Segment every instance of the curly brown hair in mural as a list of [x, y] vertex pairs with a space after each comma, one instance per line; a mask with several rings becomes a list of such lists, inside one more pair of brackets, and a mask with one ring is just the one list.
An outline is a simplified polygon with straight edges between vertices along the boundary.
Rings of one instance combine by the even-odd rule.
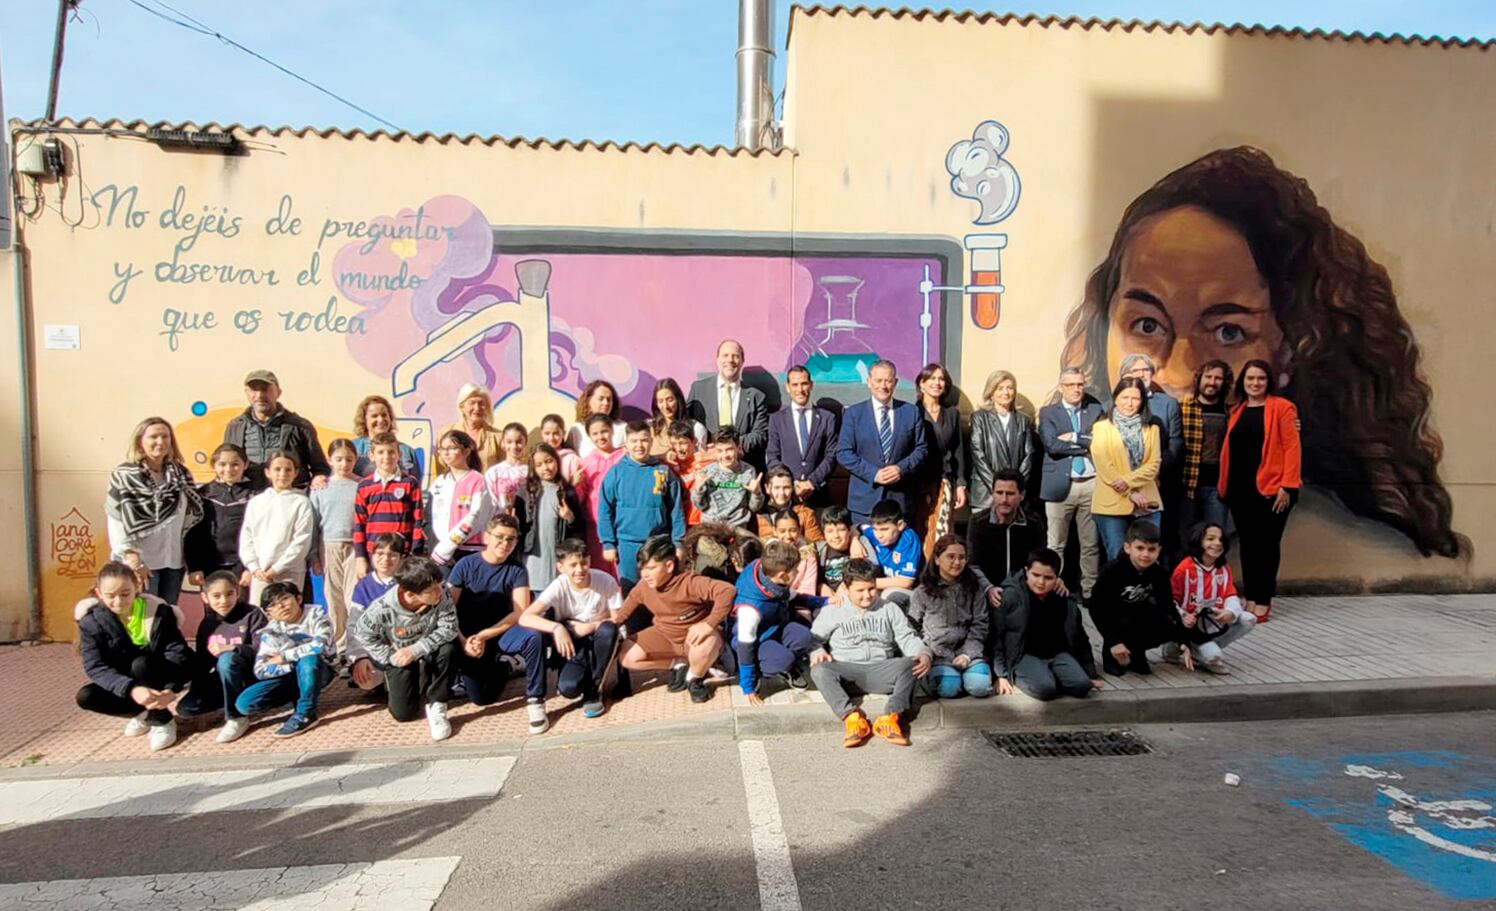
[[1127, 206], [1106, 257], [1088, 278], [1083, 302], [1069, 315], [1063, 364], [1080, 364], [1094, 393], [1101, 397], [1127, 353], [1147, 353], [1158, 363], [1157, 381], [1177, 397], [1189, 394], [1194, 372], [1203, 361], [1218, 357], [1236, 368], [1256, 357], [1272, 363], [1283, 393], [1297, 405], [1304, 424], [1304, 480], [1334, 495], [1353, 513], [1385, 523], [1409, 537], [1422, 553], [1454, 557], [1468, 551], [1469, 541], [1451, 529], [1452, 502], [1437, 473], [1443, 442], [1428, 424], [1431, 390], [1419, 367], [1420, 355], [1412, 331], [1400, 312], [1387, 270], [1369, 256], [1362, 242], [1336, 224], [1304, 180], [1279, 169], [1267, 154], [1251, 146], [1216, 150], [1162, 178]]

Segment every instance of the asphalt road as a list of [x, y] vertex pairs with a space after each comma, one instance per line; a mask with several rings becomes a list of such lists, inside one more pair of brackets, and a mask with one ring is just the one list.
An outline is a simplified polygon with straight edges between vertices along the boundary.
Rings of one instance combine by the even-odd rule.
[[[0, 883], [381, 861], [393, 858], [460, 857], [436, 909], [728, 909], [1023, 908], [1400, 909], [1496, 907], [1496, 821], [1488, 804], [1496, 788], [1496, 716], [1472, 714], [1344, 720], [1139, 727], [1157, 752], [1136, 758], [1016, 759], [1003, 757], [974, 732], [932, 733], [903, 750], [878, 741], [851, 752], [826, 736], [785, 737], [746, 748], [733, 742], [610, 743], [521, 752], [496, 798], [382, 804], [321, 807], [31, 822], [0, 828]], [[750, 769], [752, 756], [765, 756], [772, 783]], [[1242, 776], [1239, 788], [1222, 783], [1227, 771]]]

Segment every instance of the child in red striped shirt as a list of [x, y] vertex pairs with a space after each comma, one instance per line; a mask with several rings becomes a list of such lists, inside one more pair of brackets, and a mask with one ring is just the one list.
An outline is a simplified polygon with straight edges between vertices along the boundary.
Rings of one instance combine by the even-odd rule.
[[361, 579], [369, 573], [369, 541], [377, 535], [388, 533], [400, 534], [411, 543], [411, 553], [418, 554], [424, 552], [425, 540], [422, 496], [418, 480], [400, 470], [398, 441], [393, 433], [383, 432], [371, 438], [370, 456], [374, 464], [374, 473], [360, 484], [355, 498], [354, 513], [353, 545], [357, 558], [357, 576]]

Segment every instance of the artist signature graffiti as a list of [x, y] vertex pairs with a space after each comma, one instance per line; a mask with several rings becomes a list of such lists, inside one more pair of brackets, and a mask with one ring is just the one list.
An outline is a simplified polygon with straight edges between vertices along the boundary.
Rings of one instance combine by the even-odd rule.
[[97, 570], [97, 555], [93, 532], [89, 520], [75, 506], [66, 514], [50, 523], [50, 559], [56, 565], [55, 573], [65, 578], [92, 578]]

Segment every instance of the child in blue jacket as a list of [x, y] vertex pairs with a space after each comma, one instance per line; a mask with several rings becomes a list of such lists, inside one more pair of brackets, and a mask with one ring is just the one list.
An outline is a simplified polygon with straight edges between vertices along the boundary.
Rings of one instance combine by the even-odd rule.
[[652, 432], [647, 421], [634, 421], [627, 424], [625, 448], [628, 454], [611, 468], [603, 480], [599, 495], [597, 527], [605, 558], [617, 566], [619, 578], [626, 583], [625, 588], [638, 581], [637, 553], [644, 542], [655, 535], [666, 534], [678, 545], [686, 531], [681, 481], [663, 461], [650, 455]]
[[793, 605], [804, 603], [821, 603], [823, 599], [796, 595], [788, 588], [801, 559], [798, 547], [776, 539], [765, 543], [762, 557], [747, 564], [737, 580], [734, 608], [734, 639], [740, 686], [750, 704], [760, 705], [764, 702], [758, 690], [763, 675], [785, 675], [792, 687], [803, 689], [807, 686], [800, 664], [816, 646], [809, 627]]

